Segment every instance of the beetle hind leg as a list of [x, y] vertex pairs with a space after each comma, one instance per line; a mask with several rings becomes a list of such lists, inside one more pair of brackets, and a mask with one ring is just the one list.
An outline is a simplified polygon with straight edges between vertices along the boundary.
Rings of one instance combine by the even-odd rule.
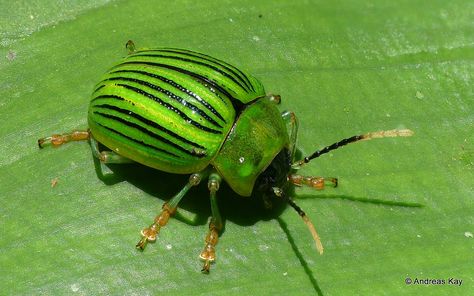
[[96, 141], [93, 136], [90, 136], [90, 144], [93, 156], [99, 160], [100, 160], [101, 164], [118, 164], [133, 163], [134, 161], [118, 154], [113, 151], [100, 151], [99, 146], [99, 142]]
[[50, 145], [54, 147], [57, 147], [63, 144], [73, 141], [79, 141], [88, 140], [90, 137], [90, 132], [89, 130], [83, 131], [76, 130], [69, 133], [59, 134], [54, 134], [50, 136], [41, 138], [37, 141], [39, 148], [43, 148], [46, 146]]
[[208, 186], [210, 193], [210, 198], [212, 217], [209, 224], [209, 230], [205, 238], [205, 245], [203, 250], [200, 254], [200, 258], [204, 261], [202, 272], [208, 274], [210, 270], [211, 263], [215, 261], [215, 247], [218, 242], [219, 235], [223, 228], [223, 221], [220, 215], [217, 203], [216, 193], [220, 186], [221, 178], [217, 173], [212, 173], [209, 178]]
[[149, 227], [145, 228], [141, 231], [142, 238], [140, 240], [136, 245], [137, 249], [143, 250], [148, 242], [154, 242], [161, 228], [165, 226], [168, 222], [169, 218], [176, 212], [177, 206], [180, 201], [188, 191], [190, 188], [199, 184], [202, 178], [202, 173], [196, 173], [191, 175], [187, 184], [170, 200], [163, 205], [161, 213], [155, 217], [154, 221]]

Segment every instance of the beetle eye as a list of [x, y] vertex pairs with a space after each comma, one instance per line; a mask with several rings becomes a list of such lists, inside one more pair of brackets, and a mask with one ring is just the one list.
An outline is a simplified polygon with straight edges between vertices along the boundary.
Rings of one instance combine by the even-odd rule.
[[279, 154], [278, 153], [268, 167], [261, 173], [256, 181], [254, 188], [254, 192], [259, 194], [259, 195], [263, 194], [268, 196], [275, 195], [279, 197], [283, 196], [283, 187], [287, 184], [288, 180], [288, 175], [291, 169], [290, 164], [291, 166], [288, 149], [282, 149]]

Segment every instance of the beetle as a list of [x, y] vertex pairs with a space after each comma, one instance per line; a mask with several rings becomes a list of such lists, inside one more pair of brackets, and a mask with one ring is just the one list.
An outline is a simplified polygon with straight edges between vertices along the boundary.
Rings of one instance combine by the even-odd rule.
[[[298, 186], [306, 185], [316, 189], [322, 189], [327, 185], [337, 186], [337, 179], [297, 175], [296, 170], [317, 157], [350, 143], [384, 137], [411, 136], [413, 131], [407, 129], [379, 131], [355, 136], [341, 140], [299, 160], [295, 160], [295, 154], [298, 125], [297, 116], [291, 111], [280, 112], [277, 107], [281, 99], [278, 95], [266, 94], [263, 85], [254, 77], [223, 61], [201, 53], [177, 48], [136, 49], [132, 41], [128, 41], [126, 47], [129, 52], [127, 56], [111, 68], [94, 87], [88, 111], [88, 129], [41, 138], [37, 141], [40, 148], [50, 145], [58, 146], [71, 141], [89, 140], [93, 155], [104, 164], [136, 162], [171, 174], [191, 174], [186, 185], [163, 206], [151, 225], [141, 231], [141, 238], [135, 247], [143, 250], [148, 242], [155, 241], [160, 229], [165, 226], [176, 211], [179, 203], [191, 187], [198, 185], [202, 179], [207, 178], [212, 216], [209, 223], [209, 228], [200, 257], [204, 262], [202, 271], [207, 274], [216, 257], [215, 250], [223, 224], [217, 202], [217, 192], [223, 179], [241, 197], [260, 197], [268, 208], [275, 198], [285, 200], [302, 218], [312, 235], [318, 251], [322, 254], [323, 247], [314, 226], [305, 213], [287, 193], [291, 184]], [[100, 149], [99, 143], [111, 150]]]

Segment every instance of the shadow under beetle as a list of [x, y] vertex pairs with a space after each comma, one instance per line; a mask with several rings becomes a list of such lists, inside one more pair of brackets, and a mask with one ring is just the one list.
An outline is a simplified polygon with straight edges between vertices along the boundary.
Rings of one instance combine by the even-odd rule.
[[[203, 178], [208, 178], [212, 217], [209, 223], [209, 230], [205, 238], [205, 246], [199, 257], [204, 261], [202, 272], [208, 273], [215, 258], [215, 247], [224, 224], [219, 212], [216, 193], [222, 180], [226, 181], [231, 189], [243, 197], [262, 198], [266, 207], [271, 207], [272, 199], [283, 199], [301, 216], [312, 235], [318, 251], [322, 254], [323, 247], [315, 228], [305, 213], [286, 193], [290, 184], [321, 189], [326, 185], [337, 186], [337, 179], [299, 175], [295, 172], [304, 164], [321, 155], [350, 143], [384, 137], [409, 136], [414, 133], [406, 129], [373, 132], [344, 139], [299, 160], [294, 160], [298, 126], [297, 117], [290, 111], [280, 113], [276, 106], [280, 101], [280, 96], [266, 94], [263, 85], [255, 78], [225, 62], [197, 52], [174, 48], [142, 49], [138, 51], [130, 40], [126, 45], [129, 54], [104, 75], [93, 91], [88, 113], [88, 130], [55, 135], [39, 139], [38, 144], [41, 149], [46, 145], [58, 146], [71, 141], [89, 140], [93, 155], [103, 164], [136, 162], [165, 172], [177, 174], [190, 174], [189, 181], [176, 195], [163, 205], [162, 210], [150, 226], [141, 231], [142, 237], [135, 247], [144, 249], [148, 241], [155, 241], [158, 233], [176, 211], [178, 204], [190, 188], [199, 184]], [[107, 147], [111, 151], [100, 151], [99, 143]]]

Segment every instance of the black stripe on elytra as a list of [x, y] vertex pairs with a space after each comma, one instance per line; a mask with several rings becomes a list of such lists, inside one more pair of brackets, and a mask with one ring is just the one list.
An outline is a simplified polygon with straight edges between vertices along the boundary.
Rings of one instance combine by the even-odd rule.
[[152, 78], [158, 79], [168, 84], [189, 95], [194, 98], [225, 123], [227, 123], [226, 121], [219, 112], [212, 107], [206, 100], [204, 100], [199, 96], [195, 93], [186, 88], [172, 80], [157, 74], [139, 70], [118, 70], [110, 72], [110, 74], [121, 73], [132, 73], [145, 75]]
[[146, 147], [151, 148], [160, 152], [163, 153], [167, 154], [176, 158], [182, 158], [177, 155], [168, 151], [165, 150], [158, 147], [153, 146], [143, 142], [144, 141], [137, 140], [126, 135], [116, 130], [109, 127], [103, 125], [99, 123], [97, 123], [97, 124], [113, 133], [114, 133], [120, 136], [136, 143], [140, 145], [142, 145]]
[[94, 92], [96, 92], [106, 86], [103, 84], [99, 85], [96, 89], [95, 87]]
[[[181, 146], [143, 127], [135, 123], [126, 120], [120, 117], [105, 113], [104, 113], [97, 110], [92, 112], [95, 114], [101, 116], [108, 119], [116, 121], [131, 128], [138, 130], [148, 135], [158, 141], [162, 142], [171, 146], [189, 155], [194, 156], [200, 158], [205, 156], [205, 154], [196, 154], [194, 149], [188, 150]], [[102, 106], [96, 104], [95, 108], [101, 108]], [[158, 149], [162, 149], [152, 145], [148, 146], [154, 147]], [[107, 109], [109, 108], [104, 108]]]
[[[126, 116], [130, 116], [136, 119], [146, 125], [148, 125], [161, 131], [175, 138], [180, 141], [195, 147], [203, 149], [207, 149], [205, 147], [199, 144], [185, 138], [162, 126], [155, 122], [129, 110], [126, 110], [113, 105], [107, 104], [93, 105], [96, 107], [104, 108], [116, 111], [125, 115]], [[126, 100], [118, 96], [110, 96], [105, 95], [101, 96], [98, 96], [91, 101], [102, 98], [112, 98], [124, 101]]]
[[187, 108], [191, 109], [194, 112], [198, 114], [204, 118], [213, 125], [217, 127], [222, 128], [222, 126], [213, 119], [201, 109], [194, 105], [190, 103], [181, 97], [169, 91], [158, 86], [145, 81], [134, 78], [122, 77], [112, 77], [104, 80], [105, 81], [128, 81], [142, 85], [151, 88], [160, 92], [164, 94], [170, 98], [178, 102]]
[[124, 62], [112, 68], [113, 69], [126, 65], [132, 65], [141, 64], [143, 65], [160, 67], [176, 71], [194, 78], [213, 92], [220, 98], [222, 102], [226, 103], [224, 99], [220, 97], [216, 90], [220, 92], [229, 98], [233, 106], [236, 113], [240, 113], [245, 105], [240, 101], [234, 97], [226, 90], [221, 86], [214, 81], [204, 76], [198, 74], [178, 67], [165, 64], [161, 63], [141, 61], [127, 61], [129, 62]]
[[146, 52], [162, 52], [175, 54], [179, 54], [200, 59], [217, 65], [223, 68], [224, 71], [228, 71], [240, 80], [246, 86], [247, 90], [251, 89], [254, 93], [255, 91], [252, 84], [247, 76], [241, 71], [237, 68], [223, 61], [204, 54], [198, 53], [193, 51], [174, 48], [166, 48], [162, 49], [155, 49], [139, 51], [136, 55], [142, 55], [139, 53]]
[[132, 57], [152, 57], [182, 61], [188, 63], [200, 65], [206, 67], [219, 73], [232, 81], [243, 90], [248, 93], [250, 92], [250, 89], [246, 84], [239, 81], [233, 76], [219, 68], [215, 66], [208, 63], [203, 62], [187, 58], [176, 56], [171, 55], [155, 54], [143, 54], [140, 53], [132, 55]]
[[[95, 100], [102, 99], [115, 99], [123, 101], [127, 101], [125, 99], [119, 96], [115, 95], [100, 95], [91, 99], [91, 103], [95, 101]], [[130, 102], [133, 106], [135, 104], [131, 102]]]
[[211, 133], [216, 134], [222, 134], [222, 131], [209, 128], [205, 126], [204, 126], [188, 117], [185, 113], [171, 105], [165, 102], [159, 98], [147, 92], [136, 87], [124, 84], [119, 83], [115, 85], [131, 90], [134, 92], [150, 99], [160, 104], [160, 105], [177, 114], [187, 122], [200, 129], [201, 130]]
[[[252, 90], [254, 93], [255, 91], [253, 85], [247, 75], [241, 71], [241, 70], [234, 66], [228, 63], [210, 56], [205, 54], [200, 53], [189, 50], [173, 48], [166, 48], [168, 49], [163, 49], [163, 51], [172, 51], [178, 53], [188, 54], [188, 55], [200, 58], [220, 64], [228, 69], [233, 73], [239, 76], [241, 80], [244, 79], [244, 83], [249, 86]], [[237, 73], [234, 72], [239, 72]]]

